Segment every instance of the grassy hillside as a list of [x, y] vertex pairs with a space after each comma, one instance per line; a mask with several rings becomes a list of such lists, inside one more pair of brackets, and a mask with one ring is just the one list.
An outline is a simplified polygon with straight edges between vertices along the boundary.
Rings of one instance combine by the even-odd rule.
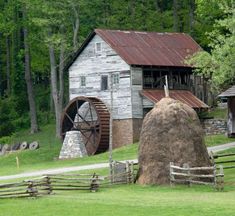
[[[24, 131], [20, 132], [14, 136], [13, 141], [14, 142], [26, 141], [31, 142], [36, 140], [40, 143], [40, 148], [34, 151], [28, 150], [11, 153], [4, 156], [0, 157], [0, 165], [1, 163], [0, 175], [5, 175], [18, 173], [28, 171], [32, 171], [42, 169], [71, 166], [75, 166], [87, 164], [92, 164], [97, 163], [108, 162], [109, 155], [108, 152], [90, 157], [81, 158], [68, 160], [58, 160], [59, 153], [62, 145], [61, 141], [54, 136], [54, 125], [48, 125], [42, 128], [40, 133], [34, 134], [29, 134], [28, 131]], [[130, 145], [114, 150], [113, 154], [113, 158], [116, 160], [132, 159], [136, 158], [138, 145], [137, 144]], [[20, 165], [20, 169], [17, 169], [16, 164], [16, 155], [19, 159]]]
[[[39, 133], [31, 135], [28, 131], [23, 131], [19, 132], [13, 137], [12, 142], [14, 143], [18, 142], [25, 141], [31, 142], [37, 140], [40, 145], [40, 149], [33, 151], [29, 150], [21, 151], [13, 153], [0, 157], [0, 165], [1, 163], [0, 175], [5, 175], [18, 173], [28, 171], [32, 171], [42, 169], [55, 168], [59, 167], [74, 166], [97, 163], [108, 162], [109, 155], [108, 152], [90, 157], [81, 158], [69, 160], [58, 160], [59, 153], [62, 145], [61, 141], [55, 137], [54, 132], [54, 125], [48, 125], [43, 127]], [[132, 159], [137, 158], [138, 144], [128, 145], [119, 149], [113, 150], [113, 156], [114, 160], [119, 160]], [[211, 146], [225, 143], [235, 141], [235, 139], [228, 138], [223, 135], [207, 136], [205, 140], [207, 146]], [[16, 157], [19, 157], [20, 166], [19, 170], [16, 166]]]

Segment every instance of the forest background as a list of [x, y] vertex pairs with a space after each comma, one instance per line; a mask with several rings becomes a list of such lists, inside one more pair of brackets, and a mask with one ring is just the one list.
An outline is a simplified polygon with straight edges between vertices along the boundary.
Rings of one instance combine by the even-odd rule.
[[59, 136], [60, 115], [68, 100], [68, 73], [65, 67], [88, 34], [96, 28], [145, 31], [168, 32], [184, 32], [190, 34], [200, 45], [205, 50], [188, 60], [188, 64], [193, 64], [198, 68], [194, 71], [204, 76], [214, 91], [219, 91], [235, 83], [235, 16], [233, 0], [88, 0], [0, 0], [0, 131], [0, 137], [10, 136], [14, 132], [23, 128], [30, 128], [30, 133], [36, 133], [42, 125], [55, 122], [56, 135]]

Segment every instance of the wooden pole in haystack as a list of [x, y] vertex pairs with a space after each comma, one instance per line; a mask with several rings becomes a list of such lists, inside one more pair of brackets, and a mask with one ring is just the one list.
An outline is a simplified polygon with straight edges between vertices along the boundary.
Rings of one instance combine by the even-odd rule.
[[166, 74], [165, 77], [165, 86], [164, 84], [165, 97], [169, 97], [169, 92], [168, 83], [168, 79]]

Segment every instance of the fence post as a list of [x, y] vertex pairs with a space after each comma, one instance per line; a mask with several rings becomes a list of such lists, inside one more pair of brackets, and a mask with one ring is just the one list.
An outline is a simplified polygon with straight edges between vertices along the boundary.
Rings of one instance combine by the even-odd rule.
[[170, 183], [171, 187], [175, 185], [174, 182], [175, 179], [173, 173], [173, 167], [172, 166], [174, 165], [173, 162], [170, 162]]
[[223, 166], [221, 165], [219, 166], [220, 170], [219, 175], [219, 181], [220, 179], [219, 184], [220, 190], [223, 190], [224, 188], [224, 175]]
[[126, 175], [127, 173], [126, 178], [127, 183], [130, 183], [131, 181], [131, 175], [130, 170], [130, 166], [128, 161], [126, 161]]
[[186, 179], [186, 183], [187, 182], [189, 187], [191, 187], [191, 175], [190, 168], [188, 163], [184, 163], [186, 164], [183, 164], [183, 167], [187, 169], [186, 172], [188, 174], [188, 178]]
[[93, 174], [91, 181], [90, 190], [92, 192], [96, 192], [97, 191], [99, 186], [98, 181], [98, 174], [97, 176], [94, 172], [94, 176]]
[[131, 165], [131, 169], [130, 167], [131, 175], [131, 183], [134, 183], [134, 164], [132, 160]]
[[52, 193], [52, 189], [50, 177], [48, 176], [46, 176], [45, 179], [46, 179], [46, 183], [48, 191], [48, 194], [51, 194]]
[[214, 187], [216, 190], [217, 186], [217, 173], [216, 164], [214, 164], [214, 168], [213, 172], [214, 178]]
[[33, 181], [28, 181], [27, 193], [29, 193], [29, 196], [32, 197], [36, 197], [38, 192], [36, 187], [34, 187]]

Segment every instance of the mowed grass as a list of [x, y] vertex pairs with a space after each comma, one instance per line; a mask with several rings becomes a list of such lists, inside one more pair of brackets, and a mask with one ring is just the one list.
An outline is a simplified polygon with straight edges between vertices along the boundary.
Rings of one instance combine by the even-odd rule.
[[[33, 151], [29, 150], [20, 151], [8, 154], [4, 156], [0, 157], [0, 162], [1, 166], [0, 171], [0, 175], [6, 175], [20, 173], [28, 171], [33, 171], [45, 169], [63, 167], [84, 165], [91, 164], [99, 163], [108, 162], [109, 154], [108, 152], [90, 157], [79, 158], [75, 159], [65, 160], [58, 160], [58, 158], [62, 144], [61, 140], [55, 138], [54, 125], [48, 125], [42, 128], [40, 132], [36, 134], [31, 134], [27, 131], [23, 131], [17, 134], [12, 142], [28, 141], [26, 142], [38, 141], [40, 145], [39, 149]], [[113, 150], [113, 159], [118, 160], [133, 159], [137, 157], [137, 152], [138, 144], [131, 144], [118, 149]], [[20, 168], [18, 169], [16, 165], [16, 156], [19, 160]]]
[[53, 215], [60, 216], [68, 215], [71, 216], [75, 215], [88, 216], [92, 216], [96, 215], [101, 216], [153, 216], [159, 215], [164, 216], [196, 216], [200, 215], [205, 216], [213, 216], [217, 215], [230, 216], [234, 215], [235, 209], [235, 191], [217, 192], [209, 187], [198, 186], [194, 186], [190, 188], [186, 186], [176, 186], [174, 189], [166, 186], [151, 186], [129, 185], [122, 185], [109, 188], [102, 188], [96, 193], [76, 191], [78, 192], [59, 192], [54, 195], [50, 195], [34, 199], [10, 199], [0, 200], [0, 205], [1, 209], [0, 214], [2, 216], [10, 215], [19, 216], [36, 215], [53, 216]]
[[[26, 130], [19, 132], [14, 136], [13, 141], [15, 143], [25, 141], [30, 142], [34, 141], [38, 141], [40, 145], [39, 149], [34, 151], [28, 150], [11, 153], [4, 156], [0, 157], [0, 162], [1, 166], [0, 171], [0, 175], [6, 175], [38, 170], [54, 168], [63, 167], [84, 165], [98, 163], [108, 162], [109, 154], [108, 152], [90, 157], [86, 157], [82, 158], [66, 160], [58, 160], [59, 153], [61, 148], [62, 144], [61, 140], [55, 138], [55, 130], [54, 125], [48, 125], [41, 128], [40, 132], [36, 134], [29, 134], [29, 130]], [[137, 158], [138, 152], [138, 143], [125, 146], [119, 149], [115, 149], [113, 152], [113, 159], [116, 160], [134, 159]], [[207, 146], [212, 146], [226, 143], [235, 141], [235, 138], [228, 138], [224, 135], [214, 135], [205, 137], [205, 142]], [[16, 157], [18, 157], [20, 166], [21, 167], [17, 168], [16, 163]]]
[[223, 134], [220, 134], [216, 135], [211, 135], [205, 136], [205, 143], [207, 147], [219, 145], [232, 142], [235, 142], [235, 138], [229, 138], [225, 135]]
[[[225, 170], [225, 190], [219, 193], [210, 186], [193, 186], [189, 188], [188, 186], [178, 186], [174, 187], [166, 186], [143, 186], [136, 184], [115, 186], [108, 188], [100, 188], [98, 192], [94, 193], [86, 191], [56, 191], [54, 194], [38, 198], [10, 199], [0, 199], [0, 216], [26, 216], [30, 215], [41, 216], [62, 216], [66, 215], [73, 216], [77, 215], [86, 216], [142, 216], [154, 216], [158, 215], [165, 216], [196, 216], [201, 215], [212, 216], [219, 215], [228, 216], [235, 215], [235, 169]], [[0, 175], [26, 171], [30, 171], [42, 169], [89, 164], [104, 162], [108, 161], [108, 153], [101, 154], [95, 156], [77, 159], [59, 161], [55, 159], [59, 154], [61, 146], [60, 140], [54, 138], [53, 124], [41, 129], [43, 130], [38, 134], [30, 136], [27, 132], [23, 132], [18, 135], [17, 141], [27, 140], [29, 142], [34, 140], [38, 140], [40, 144], [40, 149], [33, 151], [28, 150], [8, 155], [0, 158], [1, 169], [0, 170]], [[132, 159], [137, 157], [138, 143], [114, 150], [113, 158], [117, 160]], [[108, 175], [108, 169], [99, 169], [97, 170], [89, 170], [79, 172], [81, 173], [91, 173], [95, 172], [101, 175]], [[15, 160], [18, 155], [20, 162], [20, 169], [16, 169]], [[235, 152], [235, 148], [230, 150], [226, 150], [226, 152]], [[24, 179], [11, 180], [8, 182], [21, 181]]]

